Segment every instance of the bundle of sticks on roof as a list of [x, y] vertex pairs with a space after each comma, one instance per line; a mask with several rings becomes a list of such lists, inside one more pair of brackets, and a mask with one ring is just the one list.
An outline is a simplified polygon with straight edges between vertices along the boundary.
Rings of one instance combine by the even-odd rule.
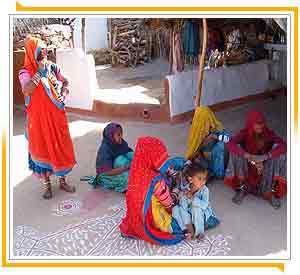
[[160, 57], [162, 56], [167, 57], [169, 53], [168, 51], [169, 43], [168, 32], [166, 33], [162, 31], [155, 31], [148, 28], [144, 23], [145, 19], [139, 18], [114, 18], [109, 20], [109, 31], [108, 36], [110, 48], [111, 60], [111, 65], [122, 64], [126, 66], [135, 67], [140, 64], [144, 64], [151, 61], [153, 57]]
[[24, 47], [25, 38], [29, 35], [42, 39], [46, 43], [48, 47], [57, 48], [67, 48], [72, 46], [72, 38], [74, 26], [74, 18], [15, 18], [13, 25], [13, 36], [14, 48], [17, 49]]

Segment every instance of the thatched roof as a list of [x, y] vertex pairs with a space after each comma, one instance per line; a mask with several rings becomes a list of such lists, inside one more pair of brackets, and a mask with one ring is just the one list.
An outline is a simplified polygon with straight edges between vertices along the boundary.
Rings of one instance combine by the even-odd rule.
[[[253, 23], [259, 25], [263, 28], [266, 26], [274, 32], [277, 32], [279, 27], [284, 30], [286, 27], [286, 19], [264, 18], [207, 18], [208, 29], [220, 28], [224, 28], [239, 25], [248, 25]], [[163, 29], [170, 29], [179, 25], [180, 26], [186, 20], [190, 20], [197, 21], [201, 23], [202, 18], [185, 18], [187, 19], [181, 18], [148, 18], [150, 19], [145, 19], [144, 24], [150, 28], [154, 30]]]

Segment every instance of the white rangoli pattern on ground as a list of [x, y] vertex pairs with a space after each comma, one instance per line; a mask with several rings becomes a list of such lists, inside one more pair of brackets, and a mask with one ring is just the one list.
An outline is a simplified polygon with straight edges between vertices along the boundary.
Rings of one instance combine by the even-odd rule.
[[211, 235], [207, 234], [204, 240], [200, 241], [182, 241], [180, 244], [172, 246], [157, 246], [151, 245], [141, 240], [128, 239], [121, 236], [119, 229], [119, 225], [125, 213], [124, 202], [113, 209], [113, 214], [101, 217], [86, 220], [80, 223], [68, 225], [57, 232], [42, 234], [30, 226], [19, 226], [15, 228], [14, 249], [15, 256], [224, 256], [229, 254], [230, 250], [228, 240], [232, 238], [221, 235]]

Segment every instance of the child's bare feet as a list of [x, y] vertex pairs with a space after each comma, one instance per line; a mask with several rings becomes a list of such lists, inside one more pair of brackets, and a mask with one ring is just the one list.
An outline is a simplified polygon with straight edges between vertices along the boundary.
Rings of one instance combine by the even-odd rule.
[[185, 230], [184, 233], [185, 239], [188, 240], [192, 240], [192, 234], [189, 232]]
[[195, 239], [200, 240], [204, 239], [205, 237], [206, 236], [202, 233], [199, 233], [196, 237], [195, 235]]
[[187, 224], [186, 227], [186, 233], [185, 235], [188, 240], [191, 240], [193, 238], [194, 234], [194, 228], [193, 224]]

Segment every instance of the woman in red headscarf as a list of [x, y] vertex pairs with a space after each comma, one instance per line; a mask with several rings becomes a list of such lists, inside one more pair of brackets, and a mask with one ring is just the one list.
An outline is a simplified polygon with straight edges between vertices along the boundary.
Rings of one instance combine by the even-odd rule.
[[184, 162], [184, 158], [169, 158], [166, 147], [159, 139], [151, 137], [145, 137], [139, 139], [136, 146], [134, 156], [131, 165], [128, 186], [128, 190], [126, 194], [126, 202], [127, 210], [126, 215], [121, 224], [120, 229], [123, 236], [133, 238], [142, 239], [153, 244], [160, 245], [169, 245], [178, 243], [185, 237], [176, 220], [172, 216], [172, 211], [173, 203], [168, 186], [168, 176], [174, 169], [179, 170], [183, 168]]
[[50, 179], [50, 175], [55, 174], [59, 179], [60, 189], [69, 192], [75, 192], [75, 188], [67, 183], [65, 177], [72, 169], [76, 162], [71, 137], [69, 132], [68, 123], [64, 107], [64, 101], [68, 91], [67, 87], [68, 83], [67, 79], [62, 75], [57, 65], [48, 61], [47, 56], [46, 49], [41, 40], [31, 37], [27, 37], [25, 44], [25, 56], [24, 67], [19, 73], [19, 77], [25, 99], [25, 103], [27, 115], [27, 120], [25, 134], [28, 140], [29, 146], [29, 169], [43, 181], [44, 191], [43, 198], [48, 199], [52, 198], [52, 193]]
[[230, 153], [230, 157], [224, 181], [236, 190], [236, 194], [233, 198], [233, 202], [240, 205], [246, 194], [251, 193], [262, 196], [271, 202], [272, 206], [277, 209], [281, 205], [280, 200], [286, 193], [286, 155], [287, 147], [286, 142], [267, 127], [265, 119], [262, 113], [254, 111], [247, 114], [246, 128], [243, 129], [227, 143], [227, 147]]

